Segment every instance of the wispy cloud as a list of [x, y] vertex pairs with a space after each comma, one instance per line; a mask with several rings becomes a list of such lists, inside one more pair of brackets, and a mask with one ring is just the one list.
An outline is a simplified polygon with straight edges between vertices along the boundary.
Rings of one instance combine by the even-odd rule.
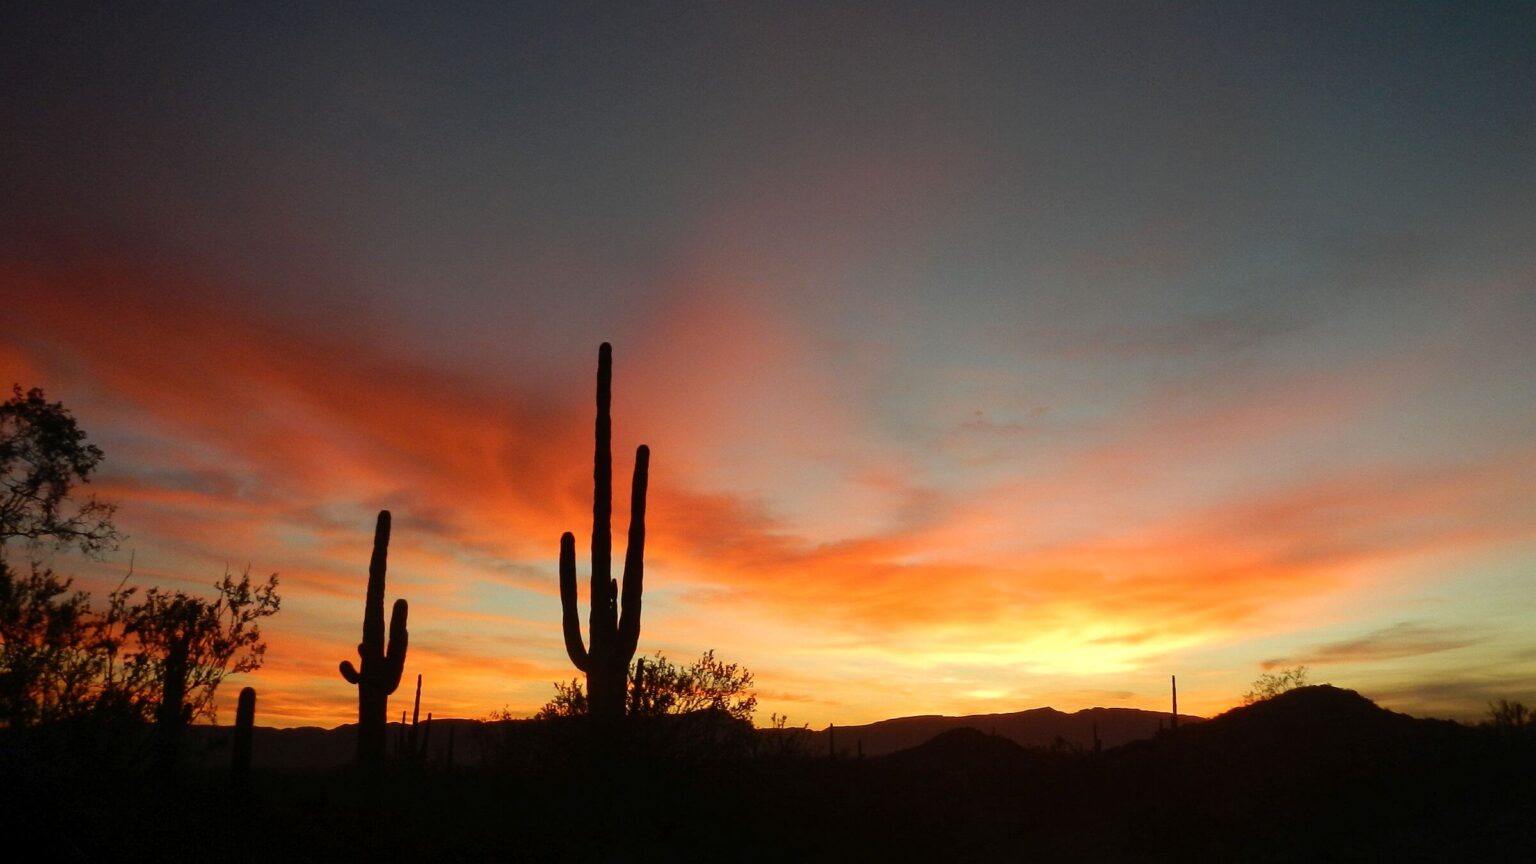
[[1261, 665], [1265, 670], [1296, 665], [1320, 666], [1412, 657], [1459, 649], [1477, 644], [1480, 640], [1475, 636], [1412, 622], [1402, 622], [1359, 637], [1327, 643], [1293, 656], [1265, 660]]

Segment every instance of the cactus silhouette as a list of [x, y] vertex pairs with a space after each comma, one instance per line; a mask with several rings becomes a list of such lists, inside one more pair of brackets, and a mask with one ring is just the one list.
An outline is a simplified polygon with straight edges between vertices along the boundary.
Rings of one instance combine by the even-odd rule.
[[191, 708], [185, 704], [190, 650], [188, 631], [192, 628], [190, 621], [195, 612], [192, 606], [182, 603], [177, 605], [174, 613], [180, 620], [176, 635], [172, 637], [163, 665], [163, 686], [161, 704], [156, 708], [154, 729], [156, 748], [156, 764], [164, 779], [175, 780], [178, 773], [182, 732], [191, 719]]
[[612, 473], [610, 408], [612, 356], [609, 343], [600, 346], [597, 388], [597, 416], [595, 430], [593, 527], [591, 540], [590, 613], [589, 621], [590, 645], [583, 645], [577, 599], [574, 534], [566, 532], [560, 540], [559, 579], [563, 616], [563, 632], [568, 655], [575, 666], [586, 673], [590, 715], [606, 719], [624, 716], [628, 666], [636, 651], [640, 629], [645, 529], [644, 519], [650, 449], [644, 445], [637, 447], [632, 485], [631, 514], [621, 597], [619, 583], [611, 577], [611, 537]]
[[432, 712], [428, 712], [426, 721], [423, 723], [420, 718], [421, 693], [423, 677], [418, 673], [416, 684], [414, 704], [409, 727], [405, 725], [405, 714], [402, 710], [401, 735], [397, 748], [397, 753], [402, 760], [425, 764], [432, 721]]
[[401, 676], [408, 643], [407, 623], [408, 605], [404, 599], [397, 600], [393, 606], [386, 651], [383, 612], [388, 547], [391, 527], [391, 515], [386, 509], [378, 515], [369, 572], [363, 629], [363, 640], [358, 646], [361, 668], [357, 668], [349, 661], [342, 661], [339, 666], [342, 677], [358, 687], [359, 699], [359, 722], [356, 758], [361, 766], [382, 764], [385, 755], [387, 699], [397, 689]]
[[[417, 751], [417, 734], [419, 729], [421, 692], [422, 686], [422, 675], [418, 674], [416, 682], [414, 701], [411, 717], [411, 724], [406, 734], [406, 744], [404, 751], [405, 758], [414, 758]], [[405, 722], [402, 715], [402, 727]]]
[[239, 694], [231, 753], [232, 774], [236, 784], [240, 784], [250, 777], [252, 742], [256, 696], [256, 691], [250, 687], [244, 687]]

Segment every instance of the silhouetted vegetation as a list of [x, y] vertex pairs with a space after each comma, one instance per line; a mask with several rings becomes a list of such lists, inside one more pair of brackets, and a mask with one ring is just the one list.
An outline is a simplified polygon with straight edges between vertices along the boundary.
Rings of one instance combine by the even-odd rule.
[[53, 571], [33, 561], [25, 575], [13, 573], [0, 548], [0, 725], [16, 729], [40, 723], [55, 723], [75, 717], [98, 702], [107, 655], [100, 643], [99, 625], [91, 609], [89, 594], [71, 589], [71, 580], [59, 578]]
[[[91, 497], [76, 501], [77, 484], [87, 483], [103, 457], [61, 403], [47, 401], [40, 390], [16, 387], [12, 398], [0, 406], [0, 684], [0, 763], [34, 776], [69, 777], [100, 770], [135, 770], [150, 756], [163, 779], [177, 779], [185, 756], [184, 729], [196, 719], [216, 720], [216, 693], [226, 675], [250, 672], [262, 666], [265, 649], [259, 622], [280, 609], [276, 574], [254, 583], [248, 569], [237, 578], [226, 570], [210, 599], [180, 590], [134, 585], [132, 566], [102, 607], [37, 557], [72, 549], [97, 558], [122, 540], [111, 520], [116, 506]], [[33, 556], [22, 570], [9, 557], [20, 546]]]
[[69, 719], [99, 702], [106, 656], [99, 635], [100, 624], [91, 610], [89, 594], [72, 589], [72, 582], [33, 559], [24, 574], [14, 571], [8, 559], [9, 545], [19, 541], [30, 549], [75, 546], [89, 556], [114, 548], [120, 537], [111, 520], [116, 505], [90, 498], [76, 506], [69, 501], [76, 484], [87, 483], [105, 455], [87, 437], [61, 402], [48, 402], [40, 388], [26, 391], [14, 384], [12, 397], [0, 405], [0, 724], [14, 728]]
[[428, 712], [425, 724], [422, 723], [420, 713], [423, 676], [418, 673], [416, 683], [410, 726], [405, 725], [402, 714], [401, 733], [397, 748], [397, 756], [402, 762], [424, 764], [427, 760], [430, 744], [430, 736], [433, 712]]
[[[722, 662], [711, 649], [685, 668], [674, 664], [658, 651], [652, 658], [637, 658], [630, 664], [628, 675], [626, 717], [640, 718], [687, 714], [699, 711], [718, 711], [736, 720], [752, 722], [758, 698], [752, 692], [753, 674], [740, 664]], [[535, 714], [535, 719], [551, 719], [589, 714], [589, 701], [580, 680], [574, 678], [570, 683], [555, 682], [556, 695]]]
[[149, 716], [154, 722], [157, 761], [162, 771], [173, 772], [180, 754], [181, 730], [196, 718], [216, 719], [215, 691], [227, 674], [253, 671], [261, 666], [265, 651], [257, 621], [278, 612], [277, 577], [272, 574], [264, 584], [252, 586], [248, 570], [237, 581], [228, 571], [216, 585], [217, 595], [213, 602], [182, 592], [150, 587], [138, 602], [131, 602], [136, 589], [121, 586], [112, 593], [102, 630], [107, 659], [104, 692], [122, 706]]
[[87, 483], [105, 454], [96, 446], [85, 442], [87, 436], [60, 402], [48, 402], [41, 389], [33, 388], [24, 393], [19, 384], [13, 386], [13, 396], [0, 406], [0, 546], [18, 538], [34, 545], [77, 546], [84, 554], [93, 555], [115, 548], [121, 538], [111, 520], [116, 505], [88, 497], [83, 501], [70, 501], [76, 483]]
[[231, 765], [232, 781], [238, 786], [248, 782], [251, 771], [251, 758], [256, 699], [256, 691], [250, 687], [244, 687], [240, 693], [237, 704], [236, 720], [231, 747]]
[[1243, 697], [1243, 703], [1247, 705], [1273, 698], [1285, 692], [1307, 686], [1308, 667], [1304, 666], [1297, 666], [1276, 672], [1266, 672], [1253, 682], [1251, 689]]
[[154, 721], [163, 733], [175, 738], [175, 729], [198, 718], [215, 719], [215, 694], [226, 674], [251, 672], [260, 667], [265, 650], [258, 621], [279, 611], [276, 575], [253, 585], [248, 570], [237, 579], [228, 572], [214, 586], [217, 593], [212, 601], [181, 591], [150, 587], [139, 597], [137, 586], [126, 587], [129, 576], [110, 596], [106, 610], [92, 610], [88, 593], [69, 590], [70, 583], [33, 564], [30, 575], [16, 580], [0, 557], [0, 723], [14, 728], [91, 717]]
[[361, 668], [357, 668], [349, 661], [340, 661], [340, 671], [343, 678], [358, 688], [359, 709], [358, 718], [357, 759], [360, 764], [374, 766], [381, 764], [385, 756], [387, 707], [388, 697], [398, 688], [408, 645], [408, 603], [403, 599], [396, 600], [391, 613], [388, 644], [386, 649], [383, 615], [388, 548], [391, 528], [391, 514], [381, 510], [377, 518], [366, 592], [362, 642], [358, 646]]
[[648, 479], [649, 448], [641, 444], [636, 451], [631, 498], [631, 514], [621, 597], [619, 582], [611, 577], [611, 544], [612, 472], [610, 411], [612, 364], [611, 345], [604, 343], [600, 346], [597, 385], [597, 417], [595, 427], [593, 528], [591, 541], [590, 612], [589, 621], [590, 645], [583, 645], [577, 597], [574, 535], [567, 531], [560, 540], [559, 575], [564, 641], [570, 661], [587, 676], [587, 711], [596, 719], [613, 719], [625, 714], [626, 680], [639, 638], [643, 584], [646, 491]]
[[1501, 698], [1489, 704], [1487, 715], [1489, 724], [1494, 730], [1519, 733], [1536, 729], [1536, 715], [1521, 702]]
[[93, 609], [89, 595], [34, 559], [25, 575], [15, 573], [9, 560], [9, 541], [22, 540], [30, 549], [74, 547], [93, 556], [112, 548], [121, 537], [110, 520], [116, 506], [90, 498], [78, 505], [70, 499], [76, 483], [86, 483], [103, 457], [60, 402], [49, 403], [37, 388], [23, 394], [18, 385], [12, 398], [0, 406], [0, 467], [4, 500], [0, 504], [0, 724], [13, 729], [70, 722], [93, 724], [100, 738], [102, 726], [154, 722], [157, 763], [171, 771], [179, 754], [180, 729], [196, 718], [214, 719], [216, 689], [227, 674], [253, 671], [261, 665], [265, 648], [257, 621], [278, 611], [277, 576], [253, 585], [248, 570], [237, 579], [226, 571], [211, 601], [179, 590], [130, 586], [131, 568], [102, 610]]

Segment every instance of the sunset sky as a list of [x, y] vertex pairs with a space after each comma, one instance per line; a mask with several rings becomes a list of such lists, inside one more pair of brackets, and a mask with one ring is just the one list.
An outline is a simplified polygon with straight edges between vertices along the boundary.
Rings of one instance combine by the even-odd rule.
[[622, 548], [634, 446], [653, 450], [642, 651], [687, 661], [709, 648], [755, 672], [761, 708], [816, 727], [904, 715], [1115, 706], [1166, 709], [1168, 675], [1179, 675], [1181, 710], [1208, 715], [1231, 707], [1263, 670], [1293, 665], [1408, 713], [1475, 719], [1495, 697], [1536, 701], [1536, 4], [880, 4], [467, 4], [33, 4], [0, 15], [0, 383], [40, 387], [67, 406], [107, 457], [90, 491], [117, 502], [125, 544], [101, 563], [61, 553], [52, 564], [100, 595], [134, 563], [139, 582], [206, 591], [227, 567], [281, 575], [282, 612], [267, 622], [267, 665], [220, 695], [256, 686], [262, 725], [331, 725], [356, 720], [356, 692], [336, 671], [358, 643], [374, 514], [395, 514], [388, 593], [412, 604], [407, 676], [425, 674], [423, 711], [459, 717], [530, 713], [575, 675], [561, 643], [556, 562], [560, 532], [590, 533], [593, 388], [599, 342], [614, 344], [615, 545]]

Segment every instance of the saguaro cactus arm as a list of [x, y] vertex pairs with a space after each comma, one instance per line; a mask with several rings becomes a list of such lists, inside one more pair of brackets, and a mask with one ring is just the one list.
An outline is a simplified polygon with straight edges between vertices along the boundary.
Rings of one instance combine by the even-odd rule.
[[391, 514], [387, 511], [381, 511], [377, 517], [375, 535], [370, 560], [365, 605], [365, 616], [362, 641], [369, 646], [378, 645], [382, 647], [384, 636], [383, 606], [384, 602], [388, 549], [392, 524]]
[[636, 651], [640, 630], [643, 584], [646, 497], [648, 481], [649, 448], [642, 444], [637, 448], [631, 498], [631, 514], [623, 578], [622, 615], [619, 621], [619, 653], [628, 657]]
[[[392, 609], [388, 650], [384, 657], [380, 658], [384, 665], [385, 678], [383, 683], [388, 691], [393, 692], [397, 689], [403, 670], [404, 659], [408, 645], [407, 621], [408, 617], [408, 602], [403, 598], [396, 601]], [[363, 675], [350, 661], [343, 660], [340, 664], [340, 672], [344, 679], [355, 685], [362, 681]], [[367, 652], [366, 643], [360, 643], [358, 647], [359, 654], [367, 668]]]
[[396, 600], [392, 607], [388, 648], [385, 658], [385, 687], [392, 694], [397, 688], [402, 675], [408, 641], [407, 621], [408, 617], [408, 602], [402, 598]]
[[582, 638], [577, 597], [574, 535], [567, 531], [560, 539], [559, 578], [562, 606], [562, 621], [566, 650], [573, 664], [582, 672], [588, 671], [589, 657]]

